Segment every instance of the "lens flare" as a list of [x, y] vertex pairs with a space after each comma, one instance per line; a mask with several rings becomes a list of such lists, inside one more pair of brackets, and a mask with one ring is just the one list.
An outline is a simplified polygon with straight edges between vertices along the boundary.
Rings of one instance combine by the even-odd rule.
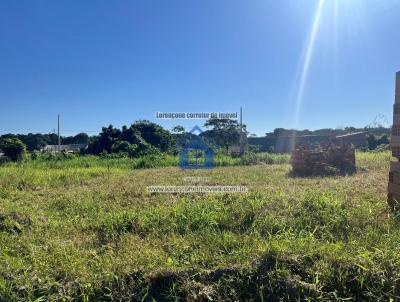
[[299, 119], [300, 109], [303, 101], [304, 95], [305, 86], [307, 81], [308, 76], [311, 62], [315, 46], [315, 42], [320, 24], [321, 16], [322, 15], [325, 2], [325, 0], [319, 0], [319, 2], [314, 18], [313, 24], [307, 41], [305, 54], [301, 69], [300, 82], [295, 102], [294, 113], [293, 126], [297, 128]]
[[[298, 125], [301, 106], [303, 102], [305, 88], [308, 76], [312, 58], [315, 46], [318, 30], [320, 26], [320, 22], [322, 13], [324, 8], [325, 0], [319, 0], [319, 2], [315, 13], [313, 22], [311, 30], [307, 38], [306, 42], [305, 53], [302, 58], [301, 67], [301, 71], [300, 75], [299, 84], [295, 98], [293, 118], [292, 123], [292, 128], [297, 129]], [[296, 138], [294, 134], [288, 142], [290, 150], [294, 148]], [[283, 143], [278, 140], [277, 145]]]

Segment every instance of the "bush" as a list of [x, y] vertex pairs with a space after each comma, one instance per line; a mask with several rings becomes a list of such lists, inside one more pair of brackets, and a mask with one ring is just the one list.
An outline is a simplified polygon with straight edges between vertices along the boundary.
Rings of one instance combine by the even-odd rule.
[[23, 159], [24, 156], [26, 152], [26, 146], [22, 141], [17, 138], [4, 138], [0, 143], [0, 148], [4, 153], [4, 155], [13, 161], [17, 161]]
[[7, 163], [9, 160], [9, 158], [4, 156], [0, 156], [0, 165]]
[[138, 147], [136, 144], [130, 144], [129, 142], [125, 141], [118, 141], [113, 144], [111, 149], [112, 153], [121, 153], [126, 154], [130, 156], [134, 156], [136, 154]]
[[41, 155], [39, 151], [33, 150], [35, 151], [32, 151], [30, 155], [32, 160], [37, 160], [40, 156]]

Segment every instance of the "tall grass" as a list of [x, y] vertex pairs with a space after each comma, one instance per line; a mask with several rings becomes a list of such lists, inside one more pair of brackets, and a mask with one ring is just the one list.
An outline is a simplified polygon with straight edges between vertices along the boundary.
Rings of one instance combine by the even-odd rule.
[[[136, 158], [131, 158], [127, 156], [122, 156], [118, 155], [112, 156], [77, 155], [71, 154], [62, 154], [54, 156], [44, 154], [33, 159], [29, 159], [19, 162], [6, 162], [2, 166], [38, 169], [66, 169], [95, 168], [100, 168], [137, 169], [178, 166], [180, 157], [164, 153], [154, 154], [146, 155]], [[235, 157], [222, 153], [217, 153], [214, 159], [215, 166], [227, 166], [252, 165], [260, 163], [271, 164], [285, 164], [289, 162], [290, 155], [284, 154], [258, 153], [247, 153], [240, 157]]]
[[[172, 156], [139, 159], [119, 158], [79, 157], [56, 160], [40, 159], [17, 164], [13, 163], [0, 166], [0, 301], [208, 301], [389, 301], [400, 300], [400, 286], [398, 280], [400, 273], [400, 221], [386, 209], [386, 193], [389, 152], [371, 153], [357, 153], [357, 173], [349, 176], [295, 178], [289, 177], [290, 166], [264, 163], [287, 163], [287, 155], [260, 155], [256, 165], [240, 166], [243, 159], [219, 156], [220, 166], [208, 171], [189, 171], [176, 168], [177, 158]], [[148, 194], [146, 187], [152, 185], [182, 185], [189, 174], [209, 178], [209, 185], [245, 185], [251, 192], [243, 194]]]

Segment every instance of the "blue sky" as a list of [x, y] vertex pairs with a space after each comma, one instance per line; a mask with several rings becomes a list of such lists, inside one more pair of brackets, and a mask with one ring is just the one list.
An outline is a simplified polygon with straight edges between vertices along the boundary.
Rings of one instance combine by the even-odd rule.
[[[74, 1], [28, 0], [14, 1], [0, 0], [0, 133], [52, 132], [56, 125], [57, 112], [61, 113], [62, 135], [71, 135], [84, 130], [93, 135], [108, 123], [119, 127], [139, 119], [153, 120], [168, 128], [178, 123], [189, 127], [203, 121], [167, 121], [154, 119], [157, 111], [188, 112], [237, 111], [243, 106], [244, 120], [250, 132], [260, 135], [277, 127], [297, 127], [303, 129], [348, 126], [364, 126], [373, 122], [377, 115], [385, 115], [391, 122], [395, 74], [400, 68], [400, 0], [218, 0]], [[305, 89], [300, 93], [302, 81]], [[314, 27], [314, 40], [311, 34]]]

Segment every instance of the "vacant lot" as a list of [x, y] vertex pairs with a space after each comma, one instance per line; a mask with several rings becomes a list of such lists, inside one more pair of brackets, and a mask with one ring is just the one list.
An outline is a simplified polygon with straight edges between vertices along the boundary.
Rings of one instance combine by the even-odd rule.
[[[350, 176], [295, 178], [289, 176], [290, 166], [285, 164], [221, 167], [205, 171], [183, 171], [175, 167], [133, 170], [128, 161], [113, 159], [100, 161], [75, 159], [44, 163], [7, 164], [0, 167], [0, 301], [53, 301], [66, 300], [95, 301], [99, 300], [192, 301], [271, 301], [290, 300], [387, 301], [400, 299], [400, 222], [388, 212], [385, 200], [390, 153], [357, 153], [358, 172]], [[209, 177], [207, 184], [242, 185], [250, 188], [247, 194], [149, 194], [145, 187], [153, 185], [189, 185], [185, 176], [200, 176]]]

